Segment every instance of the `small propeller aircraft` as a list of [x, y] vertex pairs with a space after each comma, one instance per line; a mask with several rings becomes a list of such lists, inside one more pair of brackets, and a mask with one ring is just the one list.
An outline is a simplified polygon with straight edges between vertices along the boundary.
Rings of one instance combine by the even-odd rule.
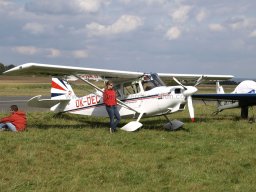
[[246, 119], [248, 118], [248, 107], [256, 105], [256, 82], [251, 80], [247, 80], [243, 81], [237, 86], [233, 92], [229, 93], [225, 93], [225, 92], [222, 86], [221, 87], [218, 81], [216, 83], [216, 90], [217, 94], [197, 94], [193, 95], [193, 98], [201, 99], [206, 100], [212, 100], [217, 101], [217, 109], [216, 114], [226, 109], [239, 108], [241, 108], [241, 118]]
[[[34, 75], [39, 74], [55, 76], [52, 78], [51, 99], [41, 99], [41, 95], [31, 98], [28, 102], [28, 106], [47, 108], [55, 112], [62, 113], [66, 112], [76, 114], [103, 117], [108, 117], [103, 101], [102, 96], [103, 89], [99, 88], [85, 77], [91, 76], [95, 77], [99, 76], [102, 80], [111, 80], [115, 83], [115, 87], [118, 97], [118, 108], [119, 112], [122, 117], [131, 117], [136, 118], [136, 121], [131, 121], [120, 129], [127, 131], [134, 131], [142, 127], [140, 120], [143, 117], [159, 116], [160, 115], [164, 116], [169, 122], [163, 127], [173, 130], [182, 126], [183, 122], [176, 120], [169, 121], [167, 114], [174, 113], [185, 109], [186, 104], [188, 104], [189, 113], [193, 122], [194, 119], [194, 110], [191, 97], [197, 90], [196, 86], [204, 80], [208, 81], [213, 80], [225, 80], [230, 79], [234, 76], [228, 75], [210, 75], [188, 74], [154, 73], [148, 73], [125, 71], [90, 68], [66, 66], [32, 63], [27, 63], [6, 71], [5, 74], [14, 75]], [[71, 76], [77, 78], [96, 89], [94, 93], [81, 97], [76, 96], [71, 86], [67, 81]], [[195, 86], [184, 86], [177, 78], [184, 80], [195, 81]], [[173, 80], [179, 85], [175, 86], [166, 86], [162, 80]]]

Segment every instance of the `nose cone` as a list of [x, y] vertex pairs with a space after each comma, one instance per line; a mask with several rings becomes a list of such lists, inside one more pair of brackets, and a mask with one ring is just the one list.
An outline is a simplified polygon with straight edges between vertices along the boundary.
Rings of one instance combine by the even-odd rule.
[[184, 96], [188, 96], [192, 95], [198, 91], [198, 89], [196, 87], [192, 86], [186, 86], [187, 89], [183, 92]]

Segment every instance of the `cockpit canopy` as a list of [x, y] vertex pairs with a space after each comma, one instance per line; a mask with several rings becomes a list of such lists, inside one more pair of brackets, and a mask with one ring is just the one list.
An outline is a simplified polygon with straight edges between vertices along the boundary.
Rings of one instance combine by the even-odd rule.
[[140, 78], [134, 81], [130, 81], [119, 84], [116, 84], [115, 89], [116, 90], [119, 97], [122, 96], [126, 97], [130, 95], [135, 94], [146, 91], [148, 91], [156, 87], [165, 86], [164, 82], [162, 81], [156, 73], [151, 73], [153, 74], [146, 74], [144, 75]]
[[156, 73], [151, 73], [153, 74], [145, 74], [141, 79], [142, 86], [145, 92], [146, 91], [151, 90], [153, 88], [161, 86], [165, 86], [165, 84], [164, 83]]

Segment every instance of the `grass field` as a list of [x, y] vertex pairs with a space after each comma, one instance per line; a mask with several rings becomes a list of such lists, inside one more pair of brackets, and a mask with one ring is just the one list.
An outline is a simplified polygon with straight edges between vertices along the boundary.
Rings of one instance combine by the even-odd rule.
[[[51, 82], [51, 77], [17, 77], [1, 76], [0, 74], [0, 89], [1, 91], [0, 96], [35, 96], [37, 95], [50, 96]], [[80, 81], [76, 81], [78, 82], [70, 82], [72, 85], [72, 87], [77, 96], [82, 96], [90, 93], [90, 91], [95, 90], [88, 85]], [[198, 86], [199, 90], [198, 93], [214, 93], [215, 91], [215, 86], [211, 85], [202, 85]], [[226, 85], [225, 88], [225, 92], [229, 92], [233, 91], [235, 87], [230, 85]], [[96, 82], [96, 85], [100, 87], [104, 87], [103, 83], [101, 82]]]
[[[255, 181], [256, 177], [255, 167], [256, 163], [255, 135], [256, 136], [255, 124], [251, 124], [247, 121], [237, 121], [238, 110], [214, 117], [202, 106], [196, 104], [197, 121], [193, 124], [188, 120], [186, 111], [172, 116], [182, 120], [186, 123], [182, 130], [171, 132], [163, 130], [160, 125], [164, 123], [164, 118], [158, 118], [143, 119], [144, 126], [140, 131], [133, 133], [120, 131], [115, 134], [108, 134], [108, 120], [103, 118], [96, 118], [65, 115], [56, 118], [52, 113], [28, 113], [29, 126], [27, 131], [21, 133], [1, 132], [0, 137], [1, 152], [0, 169], [0, 191], [256, 191]], [[127, 121], [123, 120], [122, 125]]]
[[[36, 112], [28, 113], [28, 130], [20, 133], [0, 132], [0, 142], [1, 148], [0, 153], [0, 191], [37, 191], [41, 192], [48, 191], [129, 191], [223, 191], [256, 191], [256, 134], [255, 123], [251, 123], [246, 120], [239, 120], [239, 110], [224, 111], [217, 116], [211, 115], [215, 108], [213, 103], [206, 105], [197, 102], [195, 105], [196, 123], [189, 122], [187, 111], [170, 115], [171, 119], [178, 119], [186, 123], [182, 129], [174, 132], [164, 130], [161, 125], [166, 123], [164, 118], [160, 117], [151, 118], [142, 120], [143, 128], [137, 132], [131, 133], [119, 131], [115, 134], [108, 134], [108, 119], [79, 116], [65, 114], [61, 116], [56, 116], [52, 113], [42, 113]], [[121, 126], [129, 121], [122, 120]], [[7, 114], [0, 114], [1, 118]], [[254, 114], [252, 109], [250, 115]]]
[[[49, 96], [50, 98], [51, 81], [51, 77], [17, 77], [1, 76], [0, 74], [0, 89], [1, 91], [0, 96], [34, 96], [38, 95]], [[93, 90], [90, 86], [80, 81], [76, 81], [78, 82], [71, 82], [73, 88], [77, 96], [82, 96], [86, 94], [90, 94], [88, 93]], [[101, 82], [99, 82], [95, 84], [101, 87], [103, 87]]]

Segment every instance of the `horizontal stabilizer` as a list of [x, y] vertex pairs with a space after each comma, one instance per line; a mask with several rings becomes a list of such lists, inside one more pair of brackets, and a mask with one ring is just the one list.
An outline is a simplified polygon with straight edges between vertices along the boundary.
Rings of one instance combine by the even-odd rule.
[[39, 96], [36, 96], [30, 99], [27, 104], [29, 104], [27, 105], [31, 107], [46, 108], [50, 108], [55, 105], [61, 102], [68, 102], [71, 100], [69, 99], [64, 99], [66, 100], [62, 99], [58, 100], [46, 99], [40, 99], [41, 97], [41, 95], [37, 95]]

